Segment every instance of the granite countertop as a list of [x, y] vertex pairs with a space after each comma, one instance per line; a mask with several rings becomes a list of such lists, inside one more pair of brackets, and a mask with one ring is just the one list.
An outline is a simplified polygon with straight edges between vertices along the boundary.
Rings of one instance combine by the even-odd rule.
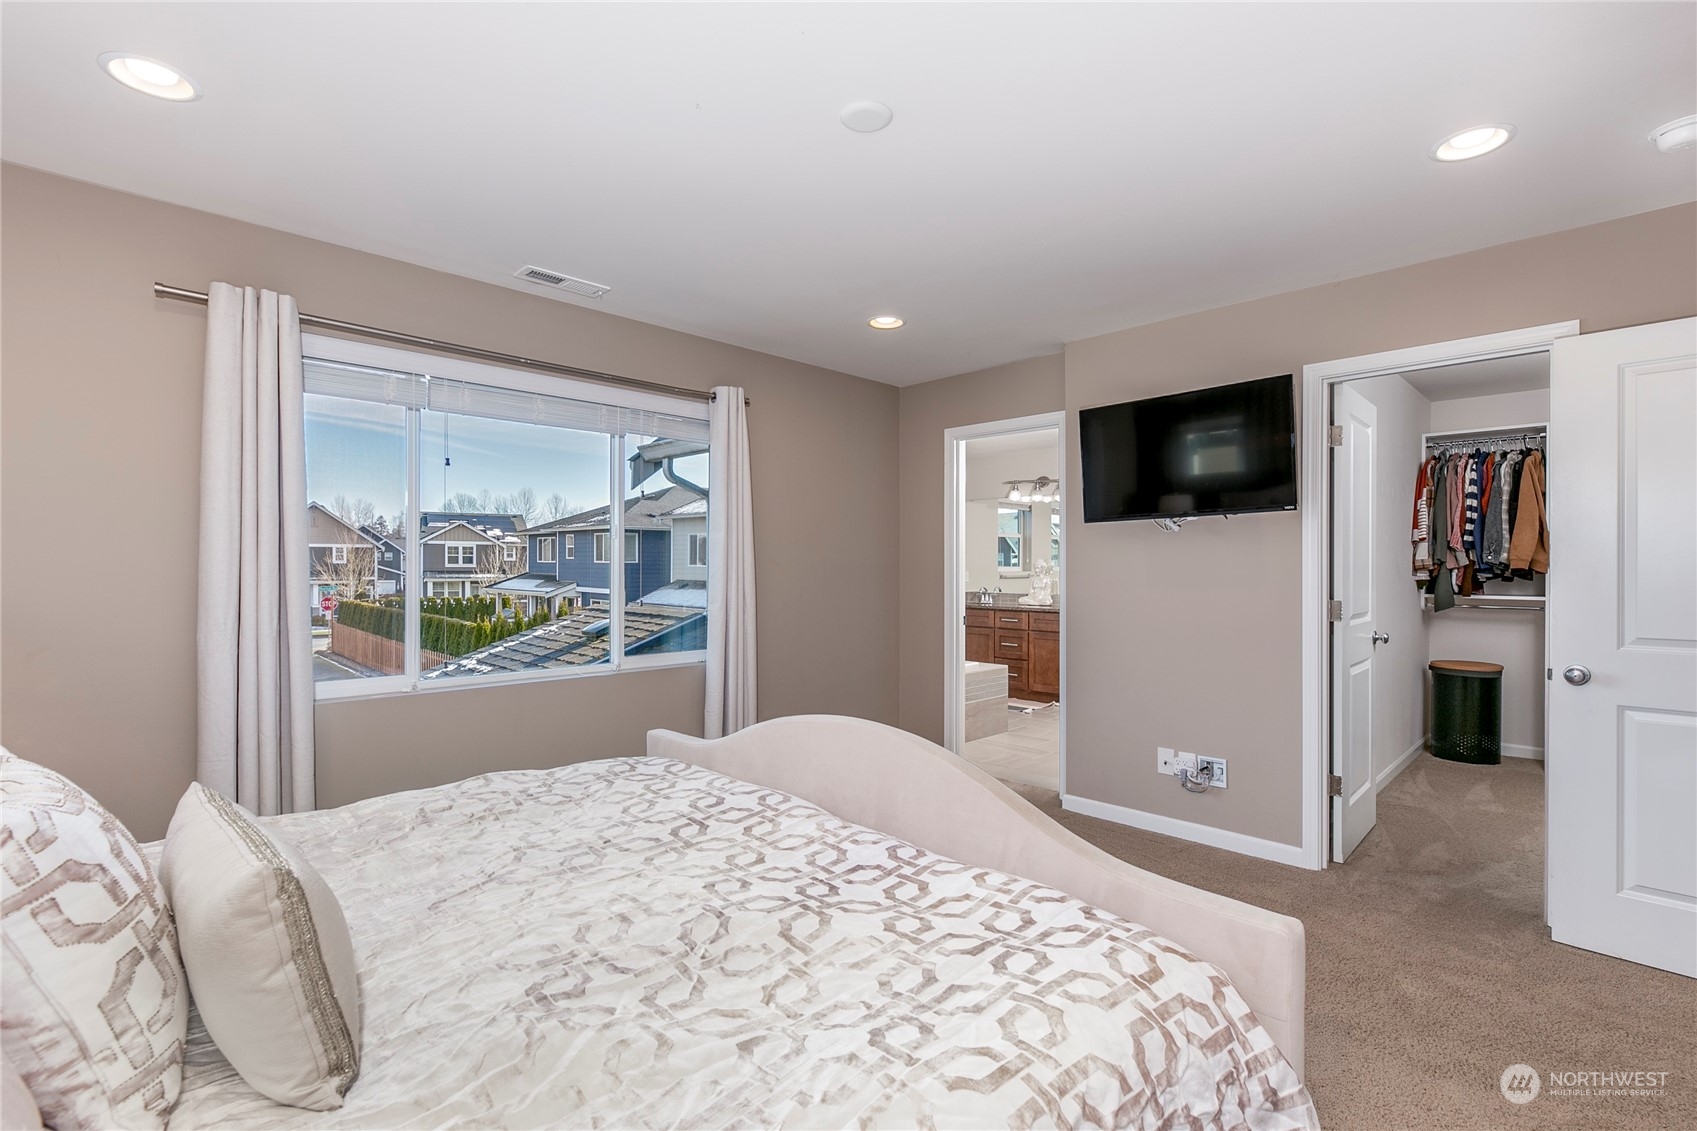
[[966, 607], [968, 611], [975, 609], [1005, 609], [1030, 612], [1045, 612], [1058, 613], [1060, 609], [1060, 601], [1058, 597], [1050, 605], [1039, 605], [1021, 604], [1018, 600], [1019, 594], [1004, 593], [992, 595], [994, 604], [986, 606], [981, 604], [979, 595], [975, 592], [968, 592], [966, 596]]

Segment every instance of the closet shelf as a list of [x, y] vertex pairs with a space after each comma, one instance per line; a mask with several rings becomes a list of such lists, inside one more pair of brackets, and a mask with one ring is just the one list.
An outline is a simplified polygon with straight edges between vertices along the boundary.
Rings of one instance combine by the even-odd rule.
[[[1479, 598], [1473, 597], [1456, 597], [1454, 608], [1469, 608], [1542, 612], [1546, 606], [1546, 598], [1542, 596], [1503, 595], [1503, 596]], [[1422, 610], [1430, 612], [1435, 611], [1433, 597], [1429, 595], [1422, 595]]]

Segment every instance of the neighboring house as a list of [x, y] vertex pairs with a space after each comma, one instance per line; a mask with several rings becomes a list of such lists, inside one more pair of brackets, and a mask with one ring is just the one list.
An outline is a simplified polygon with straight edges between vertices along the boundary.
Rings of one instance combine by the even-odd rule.
[[[636, 601], [676, 580], [706, 580], [706, 498], [698, 489], [674, 484], [658, 492], [629, 498], [624, 502], [625, 592], [627, 601]], [[586, 596], [604, 601], [609, 597], [612, 549], [610, 507], [604, 506], [525, 530], [531, 566], [526, 576], [573, 583]]]
[[360, 532], [375, 543], [377, 549], [376, 572], [376, 592], [378, 596], [394, 595], [404, 591], [405, 572], [404, 563], [405, 559], [404, 540], [399, 540], [395, 537], [378, 531], [369, 526], [360, 526]]
[[377, 536], [342, 519], [321, 504], [308, 502], [309, 575], [312, 585], [312, 603], [315, 611], [325, 597], [348, 598], [381, 595], [380, 574], [381, 545]]
[[422, 594], [427, 597], [468, 597], [480, 594], [483, 590], [503, 580], [524, 574], [529, 560], [524, 518], [518, 515], [435, 512], [421, 514], [421, 570]]

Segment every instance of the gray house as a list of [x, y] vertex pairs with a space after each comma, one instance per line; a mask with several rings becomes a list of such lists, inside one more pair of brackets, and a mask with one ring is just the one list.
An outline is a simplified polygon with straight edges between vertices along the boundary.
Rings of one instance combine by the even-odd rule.
[[514, 515], [438, 512], [426, 512], [421, 515], [421, 570], [422, 592], [425, 597], [471, 597], [506, 579], [524, 574], [529, 559], [524, 516]]
[[349, 599], [359, 597], [372, 598], [395, 590], [384, 590], [383, 576], [380, 571], [381, 547], [377, 536], [342, 519], [321, 504], [309, 502], [308, 509], [309, 574], [312, 586], [312, 603], [315, 610], [324, 598]]

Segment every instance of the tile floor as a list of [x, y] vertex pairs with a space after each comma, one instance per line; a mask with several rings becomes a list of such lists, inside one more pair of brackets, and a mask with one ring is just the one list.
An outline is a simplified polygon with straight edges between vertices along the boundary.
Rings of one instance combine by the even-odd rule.
[[1059, 745], [1060, 709], [1057, 703], [1036, 709], [1028, 715], [1010, 707], [1008, 732], [963, 744], [963, 754], [973, 764], [998, 778], [1059, 791]]

